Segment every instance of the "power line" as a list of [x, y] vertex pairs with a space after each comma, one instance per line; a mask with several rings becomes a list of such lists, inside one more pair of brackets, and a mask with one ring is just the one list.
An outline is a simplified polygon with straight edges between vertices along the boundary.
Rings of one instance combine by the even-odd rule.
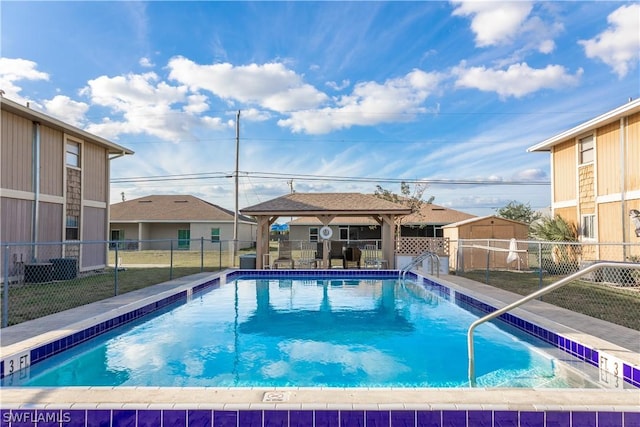
[[[294, 174], [251, 171], [238, 171], [236, 176], [240, 176], [273, 180], [284, 180], [288, 182], [294, 179], [298, 181], [351, 182], [374, 183], [399, 183], [433, 185], [472, 185], [495, 186], [549, 186], [551, 181], [533, 180], [511, 180], [507, 181], [491, 180], [447, 179], [417, 179], [395, 178], [367, 177], [342, 176], [328, 175]], [[156, 182], [225, 179], [234, 177], [237, 173], [217, 172], [200, 173], [139, 177], [117, 178], [111, 180], [112, 184]]]

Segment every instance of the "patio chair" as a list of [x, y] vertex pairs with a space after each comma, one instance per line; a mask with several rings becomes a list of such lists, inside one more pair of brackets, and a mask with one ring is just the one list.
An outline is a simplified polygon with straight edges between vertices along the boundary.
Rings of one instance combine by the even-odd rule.
[[341, 261], [344, 268], [344, 256], [343, 252], [344, 248], [343, 242], [339, 241], [331, 241], [330, 244], [329, 264], [329, 268], [333, 268], [332, 262], [336, 259]]
[[351, 262], [356, 264], [356, 268], [360, 268], [362, 251], [357, 247], [346, 247], [343, 252], [343, 266], [346, 270]]
[[381, 269], [383, 265], [387, 264], [386, 260], [379, 257], [379, 252], [376, 245], [365, 245], [363, 252], [363, 260], [364, 268], [374, 267], [373, 268]]
[[317, 257], [316, 252], [317, 250], [313, 242], [301, 242], [300, 249], [300, 257], [295, 260], [295, 264], [301, 267], [313, 268], [317, 268]]
[[284, 264], [290, 266], [291, 269], [294, 269], [294, 261], [292, 255], [291, 242], [287, 240], [279, 241], [278, 250], [278, 256], [274, 261], [272, 267], [273, 269], [277, 269], [280, 264]]

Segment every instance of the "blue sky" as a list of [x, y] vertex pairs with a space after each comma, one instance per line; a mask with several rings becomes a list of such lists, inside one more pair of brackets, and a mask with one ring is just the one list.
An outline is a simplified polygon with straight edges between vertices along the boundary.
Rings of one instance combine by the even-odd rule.
[[532, 145], [640, 96], [640, 2], [503, 2], [463, 1], [441, 2], [54, 2], [4, 1], [0, 4], [1, 22], [0, 86], [7, 98], [21, 102], [136, 151], [134, 155], [112, 161], [112, 202], [154, 194], [191, 194], [233, 210], [237, 111], [240, 111], [239, 200], [240, 209], [290, 192], [373, 192], [377, 185], [398, 193], [400, 180], [429, 182], [423, 197], [435, 197], [434, 203], [478, 215], [492, 214], [513, 199], [539, 210], [550, 205], [549, 154], [525, 152]]

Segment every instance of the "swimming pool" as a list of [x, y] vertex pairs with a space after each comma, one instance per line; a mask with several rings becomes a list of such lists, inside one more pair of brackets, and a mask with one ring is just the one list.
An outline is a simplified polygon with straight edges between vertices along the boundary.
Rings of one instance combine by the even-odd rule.
[[[617, 383], [625, 385], [624, 389], [453, 388], [385, 388], [286, 387], [14, 387], [9, 384], [1, 389], [0, 416], [4, 423], [15, 422], [19, 425], [33, 425], [32, 420], [54, 419], [71, 426], [111, 425], [215, 427], [222, 426], [333, 426], [348, 427], [365, 425], [451, 427], [487, 426], [492, 427], [518, 426], [563, 427], [640, 426], [640, 412], [637, 405], [640, 385], [640, 363], [637, 350], [630, 350], [605, 338], [622, 337], [626, 332], [592, 319], [572, 319], [564, 310], [546, 307], [541, 311], [534, 301], [526, 312], [518, 310], [502, 318], [504, 322], [544, 341], [566, 354], [596, 369], [602, 369], [600, 358], [608, 352], [624, 358]], [[3, 330], [0, 376], [17, 378], [27, 375], [38, 364], [119, 326], [134, 322], [171, 305], [186, 302], [190, 295], [231, 282], [240, 277], [264, 279], [317, 276], [317, 271], [229, 271], [177, 280], [139, 291], [46, 319], [45, 325], [18, 325]], [[462, 281], [455, 277], [428, 278], [410, 274], [418, 283], [439, 286], [449, 300], [483, 314], [510, 302], [510, 295], [475, 282]], [[324, 271], [325, 276], [380, 279], [397, 271]], [[581, 332], [596, 329], [606, 332], [597, 335]], [[10, 373], [9, 364], [23, 368]], [[552, 321], [555, 317], [562, 318], [563, 324]]]
[[[331, 387], [468, 387], [466, 329], [477, 318], [469, 309], [453, 302], [439, 287], [400, 280], [396, 277], [378, 278], [319, 277], [255, 279], [241, 277], [219, 287], [195, 294], [188, 300], [140, 324], [129, 324], [35, 366], [27, 377], [15, 385], [41, 387], [86, 386]], [[553, 348], [540, 340], [535, 345], [522, 333], [510, 334], [488, 323], [477, 331], [478, 387], [566, 387], [570, 385], [557, 372], [558, 360], [543, 351]]]

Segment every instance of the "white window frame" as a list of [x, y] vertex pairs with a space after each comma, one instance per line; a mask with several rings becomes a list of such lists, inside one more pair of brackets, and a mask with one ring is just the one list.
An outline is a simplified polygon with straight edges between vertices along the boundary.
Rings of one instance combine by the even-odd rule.
[[[220, 242], [221, 232], [221, 231], [220, 227], [212, 227], [211, 229], [210, 240], [213, 244], [214, 243]], [[217, 231], [217, 233], [214, 233], [214, 231]]]
[[[578, 156], [579, 164], [581, 165], [593, 163], [595, 159], [595, 138], [593, 134], [591, 134], [578, 139]], [[590, 148], [583, 149], [583, 145], [590, 142]], [[590, 158], [586, 160], [584, 158], [587, 153]]]
[[596, 219], [596, 214], [582, 214], [581, 217], [581, 226], [580, 230], [581, 238], [584, 240], [594, 241], [597, 240]]
[[[82, 145], [80, 141], [67, 137], [65, 140], [65, 165], [72, 168], [81, 169], [82, 153]], [[74, 151], [77, 150], [77, 152]]]
[[309, 241], [312, 242], [318, 242], [319, 240], [319, 227], [309, 227]]

